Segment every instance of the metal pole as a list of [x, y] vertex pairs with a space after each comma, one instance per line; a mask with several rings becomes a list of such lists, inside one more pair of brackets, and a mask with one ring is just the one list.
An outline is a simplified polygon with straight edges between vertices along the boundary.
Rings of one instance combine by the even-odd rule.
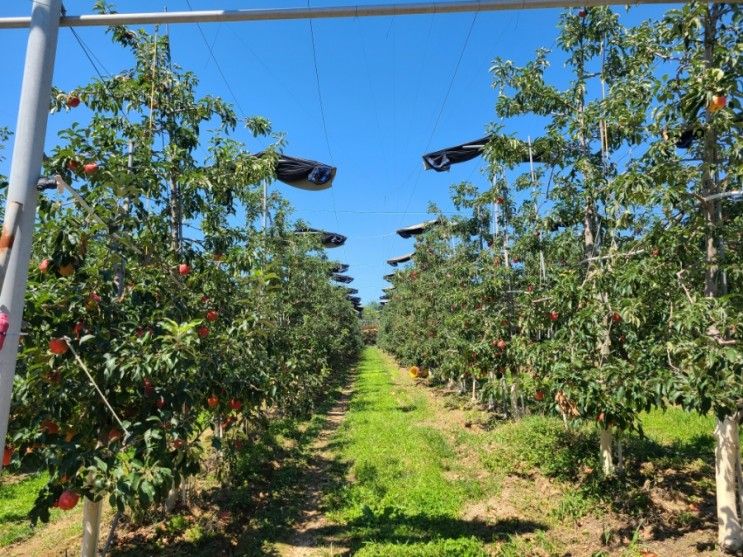
[[[15, 371], [32, 243], [37, 197], [36, 184], [40, 175], [51, 93], [52, 78], [61, 10], [61, 0], [33, 1], [31, 22], [25, 64], [5, 213], [6, 217], [0, 242], [0, 250], [9, 250], [5, 279], [0, 294], [0, 312], [7, 314], [10, 324], [5, 343], [0, 352], [0, 447], [4, 447]], [[15, 213], [18, 217], [16, 223], [7, 219]]]
[[[286, 8], [196, 11], [136, 13], [96, 14], [72, 16], [65, 16], [60, 22], [61, 27], [84, 27], [97, 26], [167, 24], [280, 20], [347, 18], [471, 12], [484, 11], [499, 11], [574, 7], [576, 3], [574, 0], [467, 0], [463, 1], [423, 2], [389, 4]], [[584, 7], [635, 4], [667, 4], [669, 0], [584, 0], [579, 4]], [[0, 17], [0, 28], [27, 28], [31, 18], [23, 17]], [[715, 0], [711, 3], [722, 3], [724, 0]]]

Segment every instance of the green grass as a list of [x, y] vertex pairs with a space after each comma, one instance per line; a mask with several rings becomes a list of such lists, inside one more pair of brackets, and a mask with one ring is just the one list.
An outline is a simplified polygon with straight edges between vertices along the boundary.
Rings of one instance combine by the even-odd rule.
[[[367, 349], [358, 371], [358, 378], [350, 409], [336, 442], [340, 458], [350, 466], [349, 474], [352, 481], [327, 497], [330, 519], [344, 526], [343, 537], [352, 550], [364, 556], [379, 555], [401, 556], [430, 555], [483, 555], [484, 542], [506, 534], [482, 522], [461, 519], [460, 514], [467, 501], [481, 499], [484, 488], [497, 489], [491, 482], [485, 487], [469, 475], [451, 444], [435, 424], [427, 425], [435, 416], [423, 392], [396, 386], [392, 377], [399, 377], [397, 369], [387, 363], [377, 349]], [[505, 530], [509, 530], [519, 525], [505, 524]]]
[[[47, 483], [47, 476], [43, 474], [30, 475], [21, 479], [13, 478], [8, 472], [4, 472], [0, 478], [0, 548], [30, 537], [34, 533], [27, 515], [39, 491]], [[52, 514], [52, 520], [61, 513], [54, 510]]]

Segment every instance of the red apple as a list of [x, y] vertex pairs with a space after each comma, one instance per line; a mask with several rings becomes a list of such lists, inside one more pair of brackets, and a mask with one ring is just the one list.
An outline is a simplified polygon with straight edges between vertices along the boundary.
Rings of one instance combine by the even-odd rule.
[[47, 273], [51, 264], [51, 260], [47, 259], [43, 259], [38, 266], [39, 271], [43, 274], [43, 273]]
[[67, 342], [63, 339], [59, 338], [54, 338], [49, 341], [48, 345], [49, 351], [56, 355], [61, 355], [65, 354], [68, 350], [68, 346]]
[[499, 339], [496, 344], [496, 346], [499, 350], [503, 350], [506, 348], [507, 344], [505, 340], [503, 339]]
[[5, 467], [9, 466], [11, 462], [13, 452], [13, 448], [10, 446], [6, 445], [4, 449], [3, 456], [2, 465]]
[[535, 393], [535, 400], [540, 401], [544, 400], [544, 398], [545, 396], [543, 391], [539, 390], [538, 389]]
[[496, 200], [496, 203], [499, 204], [503, 204], [505, 203], [505, 199], [501, 196], [498, 196]]
[[85, 326], [84, 322], [81, 320], [76, 323], [73, 327], [73, 332], [76, 336], [79, 339], [83, 332], [84, 332]]
[[166, 403], [166, 402], [163, 396], [160, 396], [155, 402], [155, 404], [158, 409], [162, 409], [165, 407]]
[[66, 103], [67, 107], [71, 108], [75, 108], [79, 106], [80, 104], [80, 99], [77, 95], [73, 94], [72, 94], [67, 97]]
[[613, 312], [611, 318], [612, 322], [615, 323], [619, 323], [623, 320], [622, 319], [621, 315], [617, 312]]
[[710, 112], [715, 112], [725, 107], [727, 103], [726, 95], [713, 95], [710, 103], [708, 107]]
[[75, 172], [79, 170], [80, 166], [79, 162], [73, 159], [70, 159], [67, 163], [67, 169], [71, 171]]
[[197, 329], [197, 333], [199, 337], [203, 338], [207, 337], [209, 333], [209, 329], [207, 326], [203, 325]]
[[107, 439], [109, 443], [122, 440], [123, 434], [121, 430], [113, 426], [107, 433]]
[[75, 507], [79, 500], [80, 496], [73, 491], [69, 490], [62, 491], [62, 493], [56, 503], [57, 507], [63, 510], [69, 510]]
[[206, 317], [207, 321], [213, 322], [217, 320], [219, 316], [218, 312], [214, 310], [211, 310], [206, 313]]
[[45, 433], [51, 435], [59, 433], [59, 427], [57, 423], [50, 419], [46, 419], [41, 421], [41, 430]]
[[185, 263], [181, 263], [178, 267], [178, 271], [181, 276], [186, 276], [190, 273], [190, 269], [189, 265]]
[[98, 171], [98, 164], [94, 162], [90, 163], [88, 163], [83, 166], [83, 172], [88, 175], [92, 175]]
[[182, 439], [174, 439], [173, 444], [173, 445], [176, 450], [180, 449], [185, 445], [185, 441]]
[[242, 407], [242, 403], [238, 400], [233, 398], [229, 401], [229, 405], [232, 410], [238, 410]]
[[89, 297], [89, 301], [96, 303], [100, 303], [102, 300], [101, 296], [96, 292], [94, 291], [90, 293]]
[[148, 379], [146, 377], [143, 382], [143, 389], [145, 396], [152, 396], [154, 393], [154, 386], [152, 382]]
[[579, 17], [584, 18], [587, 16], [587, 10], [583, 9], [579, 11], [578, 14]]
[[559, 314], [557, 311], [553, 310], [549, 312], [549, 317], [551, 321], [556, 322], [559, 318]]
[[208, 397], [207, 401], [208, 407], [212, 409], [216, 408], [219, 404], [219, 398], [215, 395], [213, 394]]

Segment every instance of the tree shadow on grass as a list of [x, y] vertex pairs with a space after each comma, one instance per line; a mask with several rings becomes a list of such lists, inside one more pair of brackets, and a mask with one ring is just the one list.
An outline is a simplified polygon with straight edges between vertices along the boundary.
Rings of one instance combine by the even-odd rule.
[[386, 507], [381, 512], [373, 513], [368, 508], [363, 515], [344, 524], [326, 526], [313, 530], [310, 537], [320, 546], [339, 543], [353, 554], [369, 541], [384, 544], [413, 544], [447, 539], [474, 538], [484, 543], [506, 540], [511, 536], [532, 533], [536, 531], [545, 531], [549, 528], [546, 524], [534, 521], [511, 518], [490, 522], [475, 519], [465, 520], [451, 517], [421, 514], [410, 515], [392, 507]]

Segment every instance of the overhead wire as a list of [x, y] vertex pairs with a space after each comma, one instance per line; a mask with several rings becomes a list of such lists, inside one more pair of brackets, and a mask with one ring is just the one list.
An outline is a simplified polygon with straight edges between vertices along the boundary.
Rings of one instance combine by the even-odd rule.
[[[448, 86], [447, 90], [437, 114], [435, 121], [425, 147], [424, 152], [428, 151], [452, 90], [462, 61], [468, 45], [479, 14], [479, 10], [474, 12], [473, 16], [468, 29]], [[407, 213], [407, 210], [412, 202], [419, 181], [422, 174], [422, 169], [420, 166], [411, 190], [411, 193], [405, 206], [405, 210], [403, 214]]]
[[[203, 31], [201, 24], [197, 22], [196, 26], [201, 37], [208, 51], [209, 55], [213, 61], [217, 70], [233, 100], [242, 117], [246, 117], [246, 112], [244, 111], [225, 74], [220, 64], [215, 55], [212, 47], [209, 43]], [[194, 11], [193, 10], [190, 0], [185, 0], [190, 11]]]

